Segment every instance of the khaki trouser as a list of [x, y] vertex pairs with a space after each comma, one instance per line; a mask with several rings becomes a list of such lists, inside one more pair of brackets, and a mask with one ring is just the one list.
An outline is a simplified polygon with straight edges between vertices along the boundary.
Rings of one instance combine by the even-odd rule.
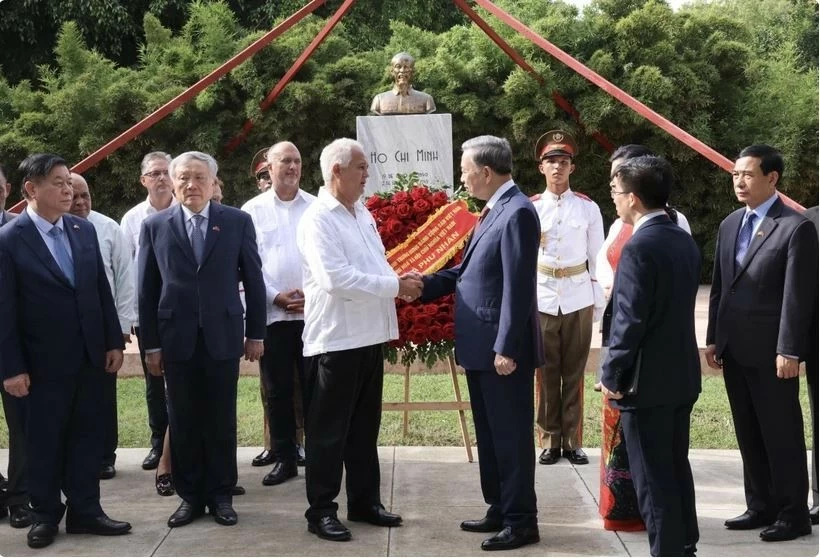
[[536, 419], [541, 449], [557, 448], [568, 450], [581, 448], [583, 435], [583, 384], [584, 371], [589, 352], [592, 332], [593, 306], [570, 313], [556, 316], [538, 313], [545, 354], [546, 364], [537, 370], [536, 397], [537, 402]]

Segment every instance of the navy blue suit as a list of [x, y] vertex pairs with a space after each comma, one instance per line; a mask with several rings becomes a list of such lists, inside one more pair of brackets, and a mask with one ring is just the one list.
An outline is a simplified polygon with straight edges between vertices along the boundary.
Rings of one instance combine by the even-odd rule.
[[[466, 370], [478, 446], [482, 491], [489, 508], [487, 516], [514, 527], [535, 527], [537, 523], [536, 497], [534, 490], [535, 454], [533, 432], [533, 391], [534, 369], [543, 364], [543, 351], [538, 328], [536, 292], [536, 265], [540, 236], [539, 218], [530, 200], [515, 186], [502, 195], [474, 232], [459, 266], [441, 271], [424, 279], [423, 300], [430, 300], [455, 292], [456, 361]], [[505, 376], [497, 374], [494, 364], [496, 353], [512, 358], [518, 366], [512, 374]]]
[[[237, 481], [236, 458], [236, 392], [240, 357], [244, 351], [244, 338], [263, 340], [265, 336], [265, 292], [253, 223], [249, 215], [234, 208], [211, 203], [202, 262], [198, 267], [185, 225], [181, 206], [173, 206], [144, 220], [140, 239], [139, 272], [139, 319], [141, 340], [146, 350], [158, 348], [162, 350], [168, 392], [172, 458], [175, 486], [180, 496], [194, 506], [211, 505], [231, 501], [230, 491]], [[244, 319], [238, 284], [244, 283], [247, 312]]]
[[701, 266], [700, 254], [692, 237], [663, 214], [643, 223], [624, 247], [615, 276], [611, 300], [613, 310], [609, 349], [603, 365], [602, 384], [611, 391], [625, 393], [638, 374], [637, 392], [610, 403], [620, 409], [631, 473], [636, 487], [642, 518], [647, 527], [652, 555], [684, 555], [684, 545], [694, 545], [699, 537], [695, 504], [694, 485], [688, 457], [691, 410], [701, 390], [700, 360], [695, 333], [694, 313]]
[[106, 351], [124, 348], [116, 310], [104, 269], [95, 230], [88, 221], [67, 214], [63, 216], [64, 231], [70, 243], [75, 272], [75, 286], [71, 285], [52, 256], [30, 217], [25, 212], [0, 231], [0, 374], [5, 380], [25, 372], [31, 375], [26, 430], [28, 487], [36, 521], [58, 524], [65, 509], [61, 501], [60, 490], [66, 494], [69, 514], [79, 518], [100, 516], [98, 475], [102, 461], [103, 439], [96, 434], [106, 412], [102, 407], [105, 357]]

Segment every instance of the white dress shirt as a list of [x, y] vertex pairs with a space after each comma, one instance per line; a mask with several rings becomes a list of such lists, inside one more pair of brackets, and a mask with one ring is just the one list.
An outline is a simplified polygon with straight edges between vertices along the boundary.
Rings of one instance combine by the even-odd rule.
[[[193, 216], [196, 214], [186, 207], [182, 205], [183, 216], [185, 227], [189, 242], [191, 241], [194, 224]], [[202, 237], [205, 241], [207, 239], [209, 216], [209, 211], [211, 202], [209, 200], [203, 209], [198, 214], [203, 218], [200, 222], [199, 226], [202, 233]]]
[[56, 262], [59, 262], [56, 255], [55, 238], [49, 235], [49, 231], [55, 227], [59, 228], [63, 233], [60, 237], [69, 255], [73, 260], [73, 254], [69, 240], [65, 233], [64, 222], [62, 216], [53, 224], [48, 221], [35, 212], [31, 206], [27, 205], [26, 210], [28, 215], [35, 225], [40, 235], [43, 239], [50, 253]]
[[[611, 266], [607, 257], [607, 251], [613, 243], [622, 229], [624, 224], [619, 217], [611, 225], [606, 238], [596, 258], [596, 277], [600, 285], [605, 291], [611, 288], [614, 282], [614, 271]], [[677, 225], [691, 235], [691, 229], [687, 219], [681, 212], [676, 210], [678, 218]]]
[[398, 326], [394, 300], [399, 290], [399, 278], [387, 262], [383, 245], [370, 212], [358, 201], [354, 204], [355, 216], [322, 186], [316, 201], [305, 211], [297, 230], [297, 244], [303, 259], [303, 287], [305, 298], [304, 356], [375, 345], [398, 338]]
[[307, 208], [315, 201], [316, 197], [300, 189], [293, 200], [284, 201], [279, 198], [273, 188], [256, 196], [244, 204], [241, 209], [249, 214], [255, 226], [259, 253], [262, 261], [263, 276], [266, 288], [267, 325], [280, 321], [295, 321], [304, 319], [303, 313], [289, 313], [272, 302], [279, 293], [295, 289], [303, 289], [302, 270], [302, 258], [297, 246], [296, 237], [297, 227]]
[[604, 241], [602, 218], [598, 205], [585, 197], [581, 197], [569, 189], [559, 196], [546, 191], [533, 201], [541, 222], [541, 242], [537, 264], [556, 269], [567, 268], [588, 262], [588, 271], [569, 277], [556, 278], [537, 272], [537, 295], [539, 311], [550, 315], [567, 314], [591, 306], [595, 307], [594, 320], [599, 319], [605, 305], [604, 293], [596, 280], [596, 257]]
[[130, 334], [132, 324], [136, 321], [135, 286], [135, 278], [131, 256], [126, 244], [125, 236], [118, 224], [113, 219], [92, 210], [86, 219], [94, 226], [99, 243], [106, 276], [111, 289], [123, 334]]
[[[139, 239], [142, 223], [148, 217], [160, 211], [152, 206], [148, 197], [146, 200], [138, 204], [126, 212], [121, 221], [120, 226], [125, 236], [126, 246], [132, 256], [134, 284], [138, 284], [138, 271]], [[134, 315], [138, 317], [137, 298], [135, 296], [134, 311]], [[172, 207], [178, 204], [177, 198], [172, 198], [170, 206]], [[135, 317], [134, 326], [139, 326], [138, 321]]]

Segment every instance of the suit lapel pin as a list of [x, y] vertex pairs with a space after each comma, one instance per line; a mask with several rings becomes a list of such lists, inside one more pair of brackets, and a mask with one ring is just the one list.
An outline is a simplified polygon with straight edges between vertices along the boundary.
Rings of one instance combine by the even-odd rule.
[[765, 234], [765, 232], [763, 231], [758, 231], [756, 234], [757, 237], [763, 237]]
[[212, 231], [216, 232], [220, 232], [220, 228], [217, 226], [213, 226], [212, 229]]
[[76, 231], [80, 230], [80, 228], [77, 224], [75, 224], [72, 226], [73, 230], [78, 230]]

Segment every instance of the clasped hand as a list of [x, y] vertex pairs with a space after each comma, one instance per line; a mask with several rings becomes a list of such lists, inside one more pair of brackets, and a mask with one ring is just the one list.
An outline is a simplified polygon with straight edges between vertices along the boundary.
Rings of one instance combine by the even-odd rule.
[[419, 272], [411, 271], [399, 277], [399, 288], [398, 297], [407, 302], [411, 302], [417, 299], [422, 295], [423, 287], [422, 275]]
[[300, 289], [292, 289], [292, 290], [281, 292], [277, 294], [273, 301], [274, 304], [289, 313], [302, 313], [304, 310], [304, 292]]

